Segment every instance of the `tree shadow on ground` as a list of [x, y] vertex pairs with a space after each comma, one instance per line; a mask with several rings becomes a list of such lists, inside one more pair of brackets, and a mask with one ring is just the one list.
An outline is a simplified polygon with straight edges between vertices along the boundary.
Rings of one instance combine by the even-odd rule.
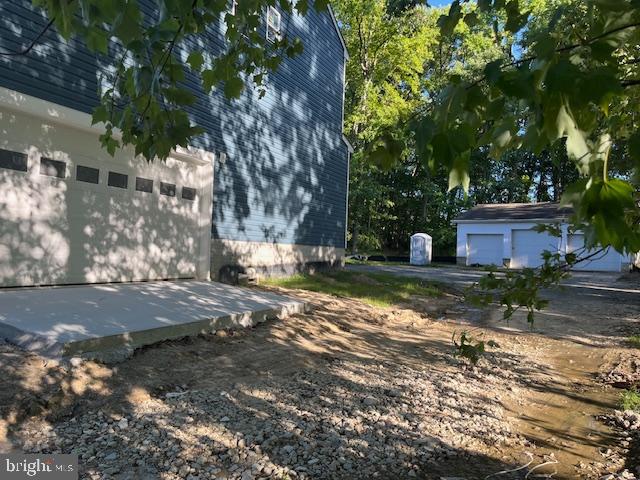
[[[462, 475], [466, 478], [481, 478], [495, 472], [514, 469], [527, 462], [525, 445], [515, 445], [505, 457], [505, 444], [518, 441], [501, 427], [504, 423], [502, 401], [485, 388], [490, 375], [501, 375], [495, 371], [475, 371], [473, 375], [463, 375], [450, 355], [449, 341], [410, 323], [394, 325], [357, 301], [341, 300], [335, 303], [319, 301], [312, 316], [298, 316], [282, 322], [270, 322], [248, 331], [169, 342], [139, 350], [133, 358], [112, 368], [90, 363], [65, 371], [53, 366], [38, 366], [39, 358], [6, 352], [0, 368], [12, 391], [12, 398], [4, 397], [3, 415], [12, 425], [12, 439], [18, 447], [28, 451], [80, 451], [83, 476], [110, 474], [113, 478], [155, 478], [187, 478], [189, 474], [211, 479], [216, 475], [249, 478], [283, 475], [286, 467], [312, 478], [438, 478], [443, 475]], [[24, 420], [24, 400], [49, 412], [50, 431], [36, 420]], [[499, 478], [523, 478], [521, 472]]]

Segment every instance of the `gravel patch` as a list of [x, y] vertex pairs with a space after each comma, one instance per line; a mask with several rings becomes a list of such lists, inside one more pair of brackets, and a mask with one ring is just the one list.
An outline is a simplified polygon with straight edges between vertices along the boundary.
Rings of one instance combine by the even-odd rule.
[[53, 453], [72, 450], [80, 455], [81, 478], [144, 478], [181, 479], [228, 478], [245, 480], [260, 478], [424, 478], [431, 466], [453, 460], [460, 462], [501, 445], [526, 445], [526, 440], [513, 431], [502, 406], [500, 390], [493, 387], [489, 394], [486, 382], [500, 383], [491, 375], [468, 370], [465, 374], [414, 368], [390, 363], [365, 363], [333, 360], [322, 370], [305, 370], [288, 377], [266, 379], [250, 386], [237, 384], [227, 391], [212, 390], [172, 392], [134, 406], [125, 416], [100, 412], [64, 421], [49, 429], [26, 424], [19, 434], [25, 451]]

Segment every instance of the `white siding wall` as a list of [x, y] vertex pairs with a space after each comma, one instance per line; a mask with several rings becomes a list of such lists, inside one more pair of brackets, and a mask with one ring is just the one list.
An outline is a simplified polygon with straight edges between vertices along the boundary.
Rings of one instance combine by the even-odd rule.
[[457, 257], [467, 257], [467, 234], [503, 234], [504, 238], [503, 243], [503, 251], [502, 258], [511, 258], [511, 232], [513, 228], [526, 229], [534, 227], [537, 223], [502, 223], [497, 222], [493, 223], [462, 223], [457, 225]]
[[[465, 259], [468, 255], [468, 235], [473, 234], [503, 234], [503, 244], [502, 259], [510, 259], [512, 254], [512, 230], [530, 229], [539, 224], [536, 222], [479, 222], [477, 223], [461, 223], [457, 224], [457, 242], [456, 257]], [[560, 252], [565, 253], [567, 252], [568, 227], [565, 223], [561, 225], [562, 235], [560, 245]], [[627, 264], [631, 262], [631, 256], [627, 255], [621, 255], [621, 264]]]

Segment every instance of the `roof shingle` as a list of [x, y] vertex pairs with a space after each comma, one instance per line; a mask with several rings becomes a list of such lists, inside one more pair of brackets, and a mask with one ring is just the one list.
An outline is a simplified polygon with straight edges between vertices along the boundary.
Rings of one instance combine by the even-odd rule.
[[483, 221], [540, 220], [561, 220], [565, 219], [573, 213], [572, 208], [561, 206], [557, 203], [547, 202], [539, 203], [520, 203], [498, 204], [481, 204], [474, 207], [458, 216], [453, 222], [478, 220]]

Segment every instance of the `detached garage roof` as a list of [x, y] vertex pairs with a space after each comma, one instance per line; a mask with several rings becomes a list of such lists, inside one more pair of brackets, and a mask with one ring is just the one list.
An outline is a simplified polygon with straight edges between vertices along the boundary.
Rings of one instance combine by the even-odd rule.
[[458, 216], [453, 223], [462, 222], [472, 222], [476, 221], [483, 222], [493, 221], [495, 222], [506, 221], [538, 221], [542, 220], [551, 221], [564, 220], [574, 211], [569, 207], [562, 207], [559, 203], [545, 202], [540, 203], [520, 203], [498, 204], [484, 204], [478, 205]]

